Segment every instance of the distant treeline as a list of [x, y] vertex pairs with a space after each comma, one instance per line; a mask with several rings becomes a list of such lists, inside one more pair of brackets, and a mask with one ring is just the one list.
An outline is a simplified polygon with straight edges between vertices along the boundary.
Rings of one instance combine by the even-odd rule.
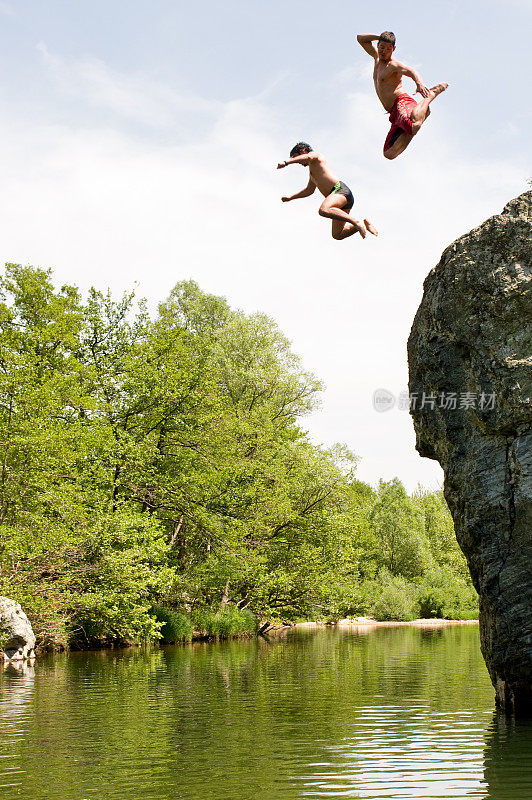
[[303, 369], [277, 325], [262, 313], [248, 315], [232, 310], [224, 299], [203, 293], [193, 281], [178, 283], [154, 317], [131, 294], [118, 300], [92, 289], [85, 301], [74, 286], [53, 287], [50, 272], [9, 264], [0, 283], [0, 593], [18, 600], [29, 615], [42, 646], [90, 646], [151, 640], [189, 639], [192, 630], [222, 636], [254, 630], [267, 622], [335, 618], [366, 613], [381, 619], [408, 619], [417, 616], [476, 617], [476, 596], [454, 536], [450, 515], [440, 492], [419, 491], [410, 497], [399, 481], [381, 482], [377, 490], [355, 479], [356, 457], [341, 445], [327, 450], [312, 443], [300, 422], [319, 400], [321, 382]]

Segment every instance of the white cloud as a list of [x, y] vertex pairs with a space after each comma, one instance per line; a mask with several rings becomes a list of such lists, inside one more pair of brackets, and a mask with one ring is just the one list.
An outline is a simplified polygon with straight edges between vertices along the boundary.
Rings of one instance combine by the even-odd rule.
[[345, 68], [334, 75], [332, 80], [336, 83], [341, 84], [347, 84], [351, 86], [355, 83], [360, 83], [367, 87], [373, 80], [374, 61], [369, 60], [362, 62], [358, 62]]
[[154, 127], [183, 125], [182, 115], [199, 113], [215, 114], [219, 104], [196, 96], [179, 93], [141, 74], [125, 75], [111, 69], [101, 60], [90, 57], [78, 59], [65, 59], [49, 51], [42, 41], [36, 46], [42, 56], [44, 65], [50, 72], [60, 90], [94, 107], [110, 111], [120, 116], [147, 124]]
[[[53, 267], [57, 281], [122, 291], [138, 280], [140, 291], [156, 304], [179, 279], [193, 277], [206, 291], [226, 295], [232, 305], [249, 311], [260, 309], [273, 316], [290, 338], [306, 365], [328, 384], [322, 409], [306, 422], [313, 436], [322, 442], [344, 441], [362, 457], [359, 476], [372, 482], [397, 475], [412, 489], [420, 481], [433, 486], [440, 478], [440, 468], [415, 454], [413, 430], [407, 413], [396, 410], [381, 415], [371, 409], [372, 392], [381, 386], [398, 393], [407, 383], [406, 340], [422, 291], [422, 280], [450, 241], [501, 208], [510, 197], [525, 189], [522, 170], [504, 158], [482, 163], [463, 160], [452, 129], [448, 129], [443, 104], [401, 159], [389, 163], [380, 155], [388, 123], [373, 95], [360, 92], [345, 96], [337, 119], [319, 131], [320, 145], [338, 173], [354, 189], [356, 213], [373, 219], [381, 231], [379, 239], [332, 241], [328, 223], [318, 216], [316, 198], [284, 205], [280, 194], [301, 188], [306, 182], [304, 171], [296, 166], [277, 172], [275, 163], [285, 157], [283, 121], [264, 99], [252, 98], [215, 105], [212, 128], [200, 141], [179, 145], [137, 139], [128, 133], [95, 124], [92, 130], [34, 122], [2, 108], [4, 123], [0, 129], [0, 167], [3, 177], [0, 210], [4, 230], [0, 254], [3, 260]], [[202, 107], [202, 98], [180, 98], [164, 87], [147, 85], [143, 80], [114, 75], [100, 61], [94, 70], [78, 61], [70, 86], [89, 104], [116, 105], [119, 112], [143, 120], [153, 99], [162, 125], [166, 119], [160, 107], [168, 93], [176, 106]]]

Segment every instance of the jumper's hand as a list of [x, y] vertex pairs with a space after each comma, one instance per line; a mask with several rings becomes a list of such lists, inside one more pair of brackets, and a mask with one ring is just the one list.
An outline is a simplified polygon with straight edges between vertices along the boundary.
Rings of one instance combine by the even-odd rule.
[[425, 85], [421, 84], [417, 84], [416, 92], [420, 93], [424, 99], [425, 98], [429, 96], [429, 91]]
[[277, 164], [277, 169], [280, 169], [286, 167], [286, 162], [281, 162]]
[[281, 200], [283, 201], [281, 202], [288, 202], [292, 199], [290, 197], [286, 196], [282, 196]]

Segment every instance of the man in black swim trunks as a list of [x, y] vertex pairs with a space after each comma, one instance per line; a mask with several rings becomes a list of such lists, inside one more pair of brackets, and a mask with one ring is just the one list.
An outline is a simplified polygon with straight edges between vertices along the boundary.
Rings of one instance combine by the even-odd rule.
[[340, 241], [358, 232], [364, 239], [368, 231], [377, 237], [378, 232], [371, 222], [365, 218], [363, 223], [349, 215], [354, 203], [354, 199], [350, 189], [332, 172], [328, 164], [321, 154], [314, 151], [308, 143], [298, 142], [290, 152], [290, 159], [278, 164], [277, 169], [285, 168], [288, 164], [298, 164], [309, 167], [309, 181], [305, 189], [291, 196], [283, 196], [281, 201], [286, 202], [296, 199], [307, 197], [313, 194], [316, 188], [323, 194], [325, 198], [320, 207], [319, 214], [332, 220], [332, 237]]

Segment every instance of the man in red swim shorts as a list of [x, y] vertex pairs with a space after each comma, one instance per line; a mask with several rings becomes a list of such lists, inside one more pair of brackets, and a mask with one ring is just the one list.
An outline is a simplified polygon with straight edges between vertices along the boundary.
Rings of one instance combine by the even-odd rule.
[[[390, 114], [389, 119], [392, 124], [384, 145], [384, 156], [392, 161], [405, 150], [419, 130], [430, 113], [429, 104], [448, 87], [448, 83], [440, 83], [429, 89], [423, 84], [419, 74], [413, 69], [399, 62], [392, 57], [395, 49], [395, 35], [389, 30], [378, 35], [362, 34], [357, 36], [357, 40], [367, 53], [374, 58], [375, 65], [373, 75], [376, 92], [383, 106]], [[403, 74], [416, 82], [416, 90], [423, 98], [419, 103], [412, 97], [403, 91], [402, 82]]]

